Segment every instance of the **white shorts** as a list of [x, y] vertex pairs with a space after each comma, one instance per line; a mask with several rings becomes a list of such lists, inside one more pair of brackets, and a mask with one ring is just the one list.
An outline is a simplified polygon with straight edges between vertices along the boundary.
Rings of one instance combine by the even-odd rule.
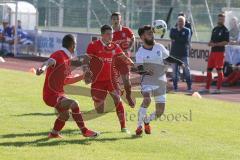
[[156, 103], [166, 103], [166, 86], [162, 86], [162, 87], [155, 85], [142, 85], [141, 88], [141, 92], [147, 92], [151, 94], [152, 97], [153, 95], [155, 102]]

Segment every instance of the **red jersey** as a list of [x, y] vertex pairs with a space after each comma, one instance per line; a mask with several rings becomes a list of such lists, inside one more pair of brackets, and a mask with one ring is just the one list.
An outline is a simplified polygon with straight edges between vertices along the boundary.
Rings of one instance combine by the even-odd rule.
[[102, 41], [103, 40], [97, 40], [90, 43], [87, 48], [87, 54], [91, 57], [90, 64], [90, 70], [92, 71], [93, 75], [93, 81], [107, 81], [112, 80], [113, 75], [113, 71], [114, 65], [112, 63], [114, 56], [115, 56], [124, 52], [122, 50], [118, 45], [114, 43], [110, 43], [109, 45], [104, 44]]
[[51, 54], [50, 58], [54, 59], [56, 62], [55, 66], [51, 67], [50, 67], [47, 69], [45, 81], [43, 91], [43, 97], [54, 97], [64, 95], [64, 82], [67, 76], [70, 75], [71, 71], [71, 67], [70, 69], [71, 63], [69, 55], [62, 50], [58, 50], [60, 51], [57, 51], [52, 54]]
[[134, 36], [134, 34], [130, 28], [122, 26], [120, 26], [120, 30], [116, 31], [114, 31], [113, 36], [113, 42], [117, 43], [118, 44], [119, 44], [123, 51], [125, 51], [129, 49], [129, 44], [131, 40]]

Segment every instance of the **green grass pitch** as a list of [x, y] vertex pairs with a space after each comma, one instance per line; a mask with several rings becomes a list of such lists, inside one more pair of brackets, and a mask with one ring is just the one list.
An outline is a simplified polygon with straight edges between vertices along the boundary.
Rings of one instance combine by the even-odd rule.
[[[89, 160], [93, 159], [116, 160], [139, 160], [143, 159], [164, 160], [190, 160], [188, 159], [201, 160], [212, 159], [235, 160], [240, 159], [240, 104], [207, 99], [199, 99], [179, 94], [168, 94], [166, 110], [166, 115], [169, 119], [154, 121], [152, 124], [152, 134], [137, 138], [120, 132], [119, 126], [116, 114], [112, 111], [97, 118], [89, 118], [86, 122], [89, 128], [103, 132], [97, 139], [87, 139], [82, 136], [74, 122], [67, 122], [65, 127], [62, 132], [64, 139], [50, 140], [46, 138], [51, 128], [56, 117], [52, 108], [46, 106], [42, 100], [42, 89], [44, 76], [38, 77], [29, 73], [0, 69], [0, 160], [13, 160], [17, 159], [24, 160], [41, 160], [45, 159], [58, 160], [64, 159], [73, 160], [78, 159]], [[134, 133], [137, 121], [136, 114], [142, 98], [138, 98], [136, 108], [132, 109], [126, 105], [127, 117], [127, 127]], [[93, 104], [90, 97], [85, 95], [81, 96], [75, 93], [79, 90], [75, 90], [68, 96], [80, 101], [81, 109], [84, 113], [93, 109]], [[70, 88], [76, 88], [80, 86], [85, 86], [81, 81]], [[175, 116], [179, 115], [183, 118], [172, 120], [171, 115]], [[149, 111], [154, 110], [154, 104], [151, 104]]]

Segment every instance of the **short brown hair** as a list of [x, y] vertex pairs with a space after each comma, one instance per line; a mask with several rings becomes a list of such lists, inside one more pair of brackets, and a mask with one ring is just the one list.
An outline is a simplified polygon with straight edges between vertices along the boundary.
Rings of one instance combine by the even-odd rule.
[[114, 16], [121, 16], [121, 13], [119, 12], [113, 12], [111, 16], [111, 18]]
[[62, 40], [62, 47], [69, 49], [67, 48], [71, 47], [71, 44], [72, 46], [75, 42], [74, 36], [70, 34], [68, 34], [64, 36]]
[[224, 13], [220, 13], [219, 15], [218, 13], [218, 17], [225, 17], [225, 14]]
[[140, 37], [144, 34], [145, 31], [152, 30], [152, 27], [149, 25], [145, 25], [143, 26], [138, 29], [138, 33]]
[[108, 30], [113, 30], [112, 27], [106, 24], [102, 26], [101, 29], [101, 34], [103, 34]]

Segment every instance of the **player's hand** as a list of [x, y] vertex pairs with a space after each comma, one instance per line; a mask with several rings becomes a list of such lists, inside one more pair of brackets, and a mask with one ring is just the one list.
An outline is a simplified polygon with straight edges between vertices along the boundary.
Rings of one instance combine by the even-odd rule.
[[120, 58], [125, 64], [132, 66], [134, 65], [134, 62], [130, 59], [132, 58], [127, 57], [124, 52], [123, 54], [122, 52], [122, 54], [117, 55], [119, 59]]
[[184, 63], [180, 66], [183, 68], [185, 68], [186, 67]]
[[210, 42], [207, 44], [211, 47], [214, 47], [215, 45], [215, 43], [211, 42]]
[[229, 45], [237, 45], [237, 41], [231, 41], [230, 40]]
[[42, 68], [38, 68], [36, 71], [36, 75], [39, 76], [43, 73], [44, 73], [44, 70]]
[[153, 70], [149, 70], [148, 72], [147, 70], [147, 75], [153, 76], [152, 75], [154, 74]]
[[90, 71], [86, 71], [84, 74], [84, 80], [86, 84], [88, 84], [92, 82], [92, 72]]

